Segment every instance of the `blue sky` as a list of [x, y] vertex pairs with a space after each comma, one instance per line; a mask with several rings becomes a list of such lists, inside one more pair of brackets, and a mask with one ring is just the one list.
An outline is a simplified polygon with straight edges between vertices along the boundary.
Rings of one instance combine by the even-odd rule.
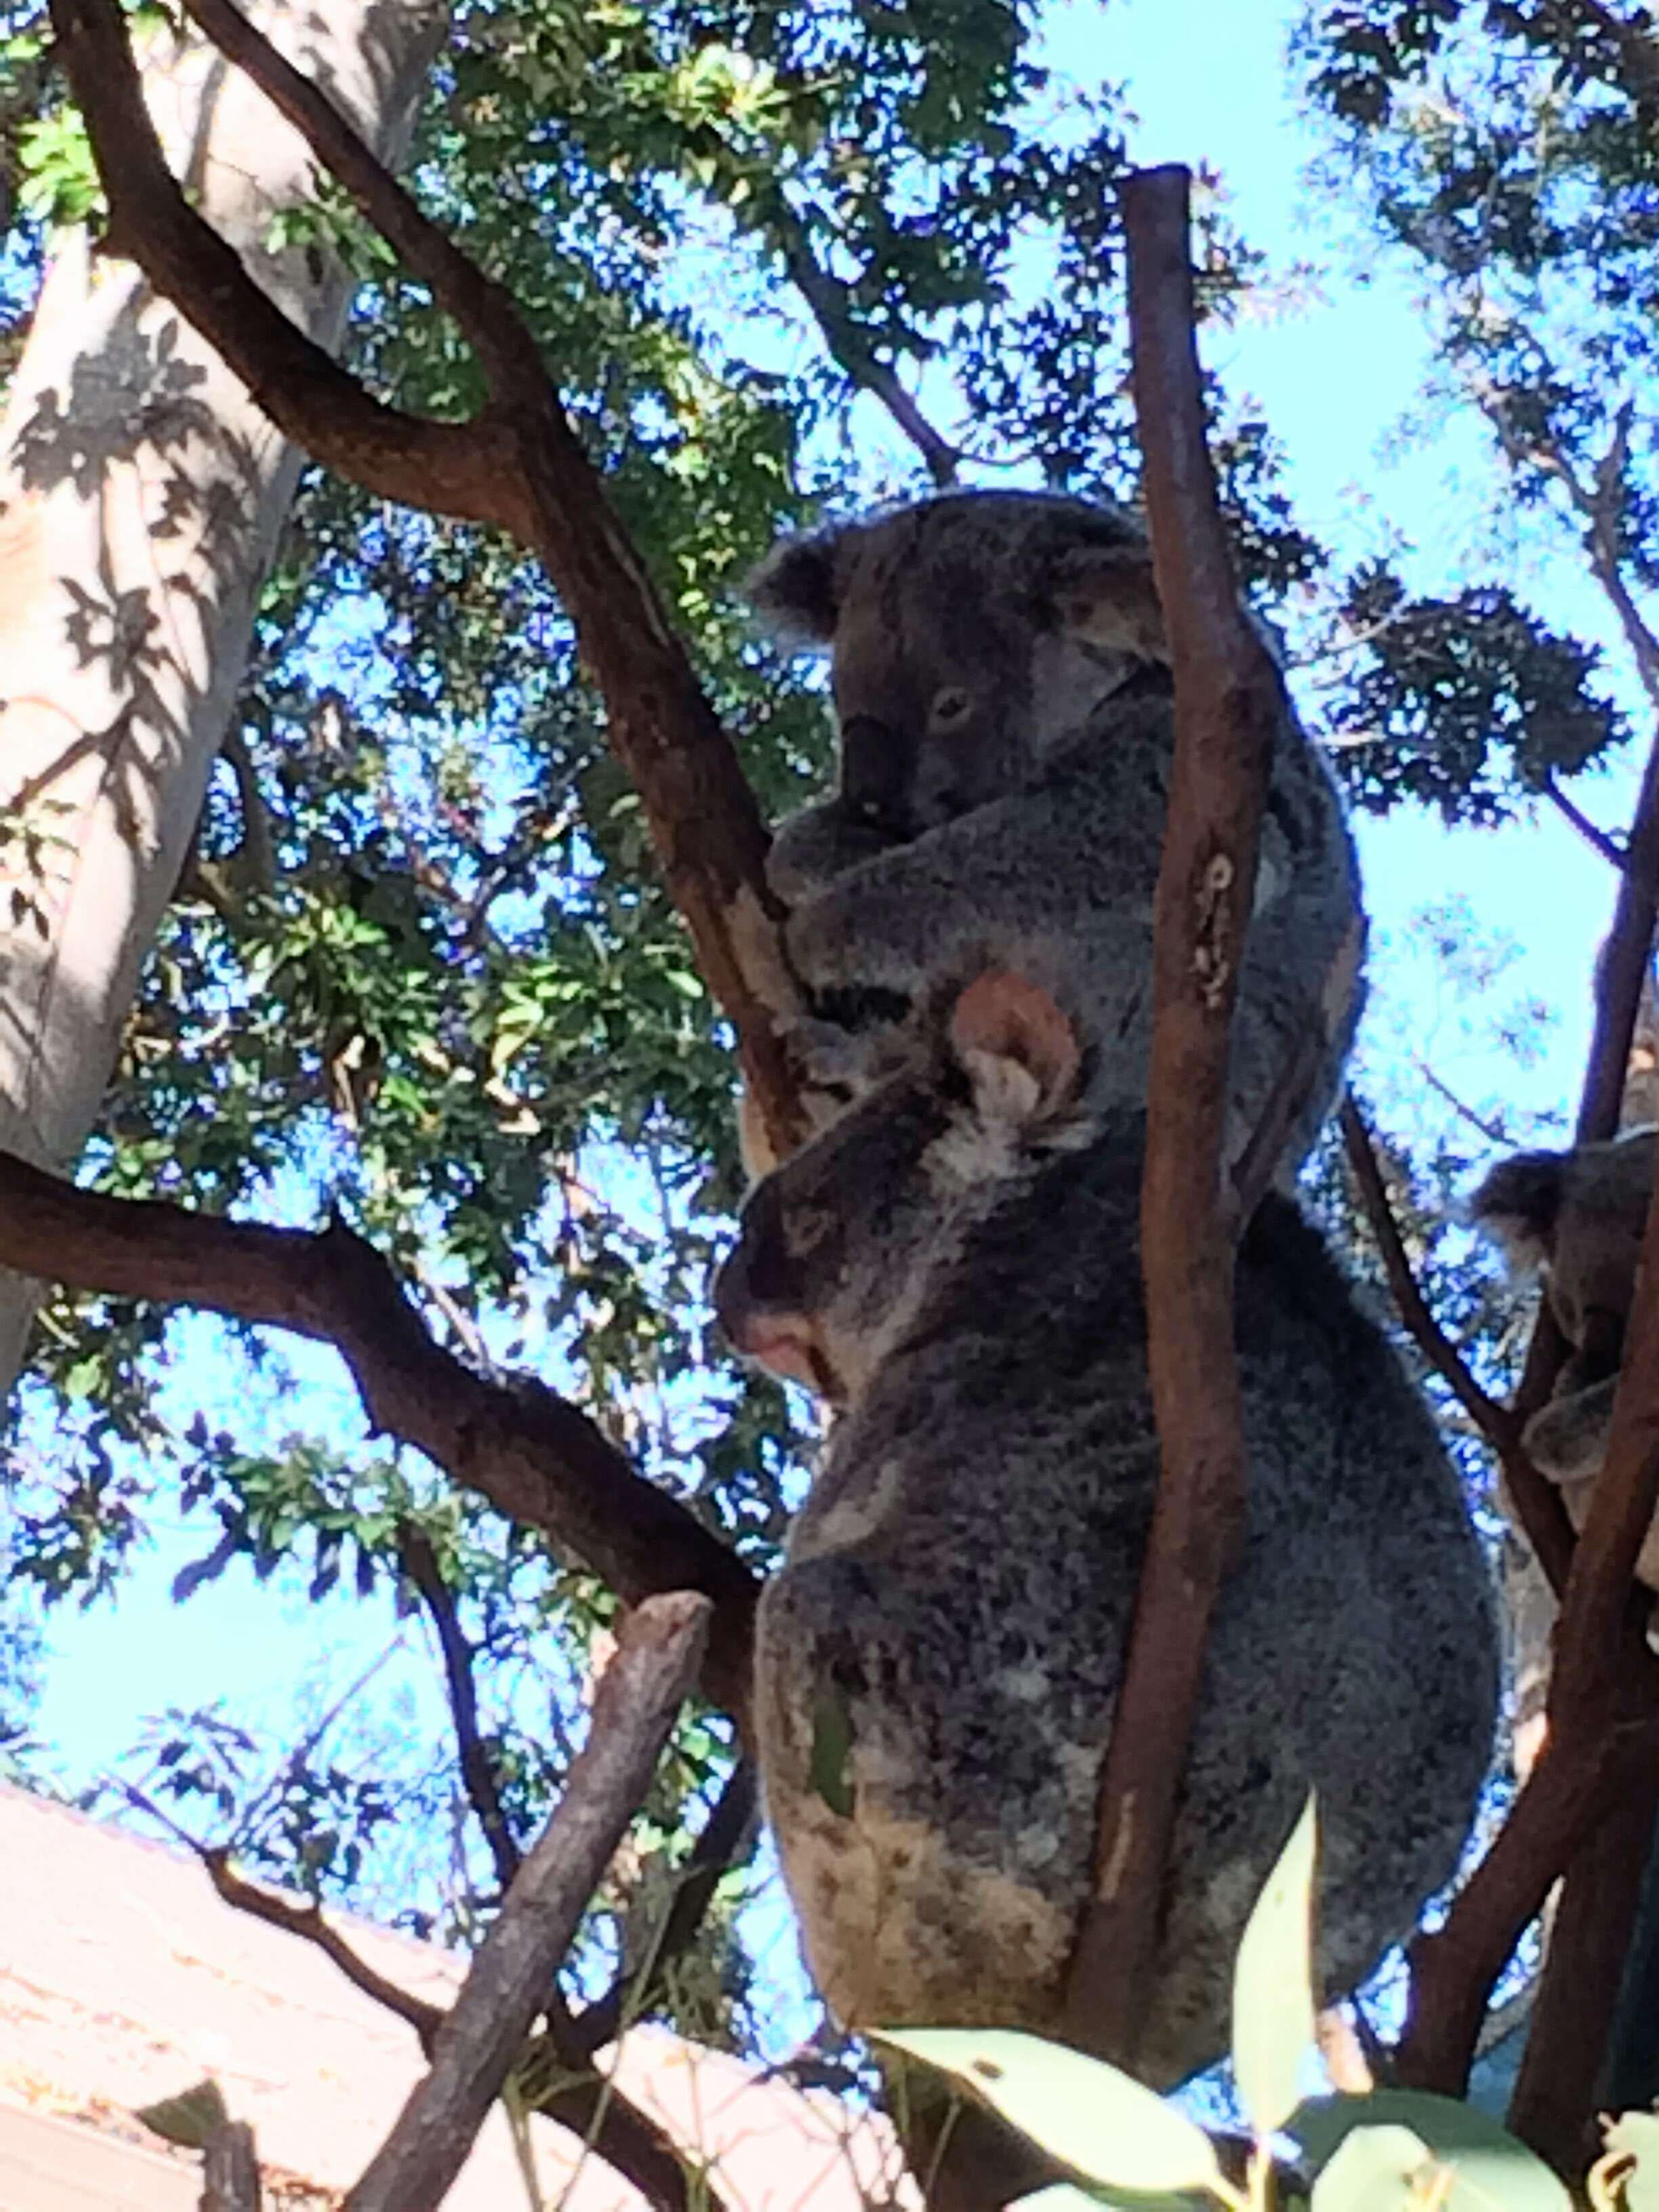
[[[1105, 9], [1069, 0], [1050, 19], [1054, 59], [1072, 75], [1125, 83], [1141, 124], [1132, 142], [1141, 160], [1208, 162], [1223, 171], [1240, 228], [1278, 264], [1306, 258], [1321, 265], [1318, 294], [1273, 321], [1253, 322], [1220, 340], [1216, 365], [1256, 396], [1286, 448], [1297, 507], [1316, 532], [1350, 552], [1367, 544], [1383, 517], [1414, 541], [1413, 581], [1447, 581], [1483, 540], [1494, 492], [1483, 443], [1467, 419], [1452, 419], [1419, 448], [1384, 457], [1396, 423], [1418, 396], [1427, 355], [1406, 272], [1365, 258], [1352, 216], [1304, 182], [1314, 144], [1294, 113], [1283, 57], [1291, 11], [1273, 0], [1126, 0]], [[298, 1583], [258, 1592], [241, 1563], [179, 1608], [167, 1595], [172, 1573], [204, 1545], [164, 1516], [118, 1606], [53, 1616], [40, 1733], [61, 1747], [66, 1771], [82, 1779], [134, 1738], [143, 1715], [214, 1692], [281, 1724], [300, 1685], [339, 1660], [352, 1667], [392, 1631], [389, 1606], [307, 1602]], [[1552, 1048], [1530, 1079], [1536, 1103], [1565, 1103], [1574, 1092], [1589, 1034], [1590, 960], [1613, 906], [1611, 872], [1553, 817], [1495, 835], [1403, 820], [1360, 825], [1369, 905], [1382, 932], [1395, 930], [1422, 904], [1455, 889], [1520, 946], [1510, 988], [1534, 994], [1560, 1010]], [[1553, 618], [1600, 635], [1606, 623], [1569, 560], [1528, 549], [1524, 582], [1547, 594]], [[301, 1425], [356, 1437], [362, 1425], [326, 1354], [306, 1350], [301, 1370], [325, 1387]], [[238, 1432], [250, 1442], [259, 1419], [241, 1375], [218, 1368], [210, 1327], [190, 1330], [191, 1377], [212, 1369], [214, 1395], [238, 1406]], [[1621, 766], [1584, 803], [1614, 826], [1627, 807], [1631, 773]], [[1404, 1003], [1420, 1012], [1431, 984], [1412, 969]], [[1470, 1088], [1494, 1079], [1471, 1044]], [[297, 1424], [293, 1407], [270, 1410], [273, 1431]]]

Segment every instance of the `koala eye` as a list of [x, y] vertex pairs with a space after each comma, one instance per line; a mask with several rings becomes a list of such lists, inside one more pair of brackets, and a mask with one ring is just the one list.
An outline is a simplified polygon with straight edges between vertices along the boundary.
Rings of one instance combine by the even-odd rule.
[[798, 1258], [808, 1255], [824, 1242], [835, 1227], [837, 1218], [834, 1209], [821, 1206], [804, 1206], [791, 1214], [787, 1228], [787, 1240], [792, 1254]]
[[936, 727], [948, 727], [964, 720], [971, 711], [973, 703], [969, 693], [958, 688], [948, 687], [935, 694], [930, 711], [929, 722]]

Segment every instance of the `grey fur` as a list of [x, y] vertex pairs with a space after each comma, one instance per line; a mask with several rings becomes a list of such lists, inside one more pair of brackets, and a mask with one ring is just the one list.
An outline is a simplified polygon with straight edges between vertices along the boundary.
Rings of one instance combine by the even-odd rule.
[[[1151, 1037], [1152, 921], [1173, 750], [1173, 698], [1165, 643], [1145, 536], [1127, 514], [1052, 494], [957, 492], [780, 546], [752, 586], [762, 614], [790, 636], [830, 647], [842, 740], [842, 790], [781, 825], [769, 867], [774, 887], [792, 908], [788, 948], [810, 1003], [809, 1062], [818, 1081], [859, 1090], [886, 1072], [935, 988], [957, 987], [991, 963], [1032, 976], [1080, 1020], [1091, 1054], [1091, 1097], [1097, 1103], [1142, 1102]], [[1353, 853], [1333, 781], [1286, 708], [1274, 762], [1235, 1035], [1228, 1157], [1237, 1159], [1270, 1105], [1291, 1099], [1286, 1167], [1299, 1164], [1333, 1102], [1358, 1018], [1364, 930]]]
[[[716, 1304], [736, 1343], [789, 1373], [812, 1374], [844, 1407], [758, 1619], [756, 1709], [768, 1802], [811, 1966], [831, 2007], [848, 2022], [1055, 2026], [1062, 1976], [1090, 1881], [1097, 1791], [1158, 1468], [1135, 1256], [1145, 1115], [1081, 1107], [1059, 1072], [942, 1042], [868, 1096], [752, 1192]], [[1224, 2047], [1231, 1960], [1254, 1895], [1314, 1783], [1322, 1820], [1320, 1972], [1333, 1992], [1357, 1983], [1454, 1869], [1488, 1764], [1497, 1698], [1496, 1636], [1486, 1573], [1453, 1474], [1417, 1391], [1292, 1203], [1270, 1197], [1246, 1241], [1238, 1269], [1238, 1334], [1251, 1477], [1248, 1549], [1219, 1609], [1177, 1827], [1169, 1910], [1138, 2071], [1164, 2085], [1213, 2058]]]
[[[1548, 1303], [1572, 1351], [1557, 1378], [1552, 1401], [1532, 1417], [1523, 1433], [1523, 1444], [1538, 1469], [1559, 1485], [1573, 1525], [1583, 1528], [1605, 1455], [1655, 1170], [1656, 1133], [1650, 1129], [1565, 1151], [1528, 1151], [1511, 1156], [1493, 1166], [1468, 1203], [1469, 1218], [1502, 1247], [1515, 1267], [1543, 1271]], [[1659, 1591], [1659, 1521], [1644, 1540], [1638, 1567], [1638, 1579]]]

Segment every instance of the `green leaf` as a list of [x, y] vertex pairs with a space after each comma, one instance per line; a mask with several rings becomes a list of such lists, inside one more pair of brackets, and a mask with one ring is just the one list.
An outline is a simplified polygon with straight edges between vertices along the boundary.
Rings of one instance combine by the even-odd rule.
[[204, 2149], [213, 2135], [228, 2122], [228, 2114], [217, 2083], [210, 2078], [176, 2096], [136, 2111], [135, 2117], [151, 2131], [187, 2149]]
[[1008, 2030], [908, 2030], [879, 2034], [879, 2039], [963, 2081], [1021, 2133], [1088, 2180], [1132, 2191], [1164, 2192], [1211, 2188], [1222, 2179], [1210, 2140], [1196, 2125], [1140, 2084], [1103, 2062], [1036, 2037]]
[[1233, 1990], [1233, 2053], [1237, 2090], [1259, 2141], [1271, 2136], [1297, 2106], [1298, 2074], [1315, 2033], [1315, 2006], [1312, 1989], [1311, 1919], [1317, 1832], [1316, 1797], [1311, 1791], [1300, 1817], [1256, 1901], [1237, 1954]]
[[1553, 2172], [1486, 2114], [1460, 2102], [1419, 2092], [1388, 2090], [1366, 2097], [1339, 2096], [1308, 2100], [1285, 2124], [1305, 2152], [1308, 2163], [1322, 2171], [1354, 2130], [1393, 2124], [1413, 2131], [1438, 2159], [1456, 2168], [1456, 2179], [1444, 2203], [1444, 2212], [1570, 2212], [1571, 2197]]
[[808, 1774], [809, 1785], [834, 1814], [849, 1820], [854, 1814], [854, 1797], [847, 1771], [852, 1747], [851, 1711], [844, 1695], [833, 1682], [821, 1683], [815, 1704]]
[[1408, 2128], [1392, 2124], [1357, 2127], [1347, 2136], [1316, 2180], [1311, 2201], [1311, 2212], [1408, 2212], [1413, 2204], [1434, 2203], [1430, 2191], [1443, 2172], [1426, 2144]]
[[1623, 2202], [1626, 2212], [1659, 2212], [1659, 2114], [1632, 2111], [1624, 2114], [1605, 2129], [1606, 2150], [1635, 2159], [1635, 2167], [1622, 2176]]

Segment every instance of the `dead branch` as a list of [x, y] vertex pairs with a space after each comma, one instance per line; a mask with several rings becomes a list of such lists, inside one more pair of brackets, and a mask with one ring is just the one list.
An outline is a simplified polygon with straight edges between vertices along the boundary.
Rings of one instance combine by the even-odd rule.
[[200, 2212], [261, 2212], [262, 2197], [253, 2134], [249, 2124], [226, 2119], [212, 2130], [204, 2148], [203, 2192], [199, 2201]]
[[246, 1322], [283, 1327], [333, 1344], [346, 1362], [374, 1427], [416, 1445], [509, 1518], [542, 1531], [556, 1548], [578, 1559], [629, 1603], [670, 1589], [700, 1589], [715, 1603], [703, 1681], [708, 1695], [741, 1719], [745, 1712], [756, 1580], [733, 1553], [667, 1493], [642, 1479], [580, 1411], [527, 1377], [503, 1386], [482, 1380], [431, 1339], [379, 1252], [337, 1222], [319, 1234], [230, 1222], [154, 1201], [124, 1201], [73, 1187], [19, 1160], [0, 1154], [0, 1263], [46, 1279], [110, 1295], [204, 1307]]
[[224, 0], [204, 0], [193, 9], [460, 325], [487, 377], [490, 402], [470, 423], [427, 422], [381, 404], [294, 326], [249, 276], [234, 252], [191, 209], [167, 169], [145, 109], [117, 0], [52, 0], [58, 49], [85, 116], [111, 213], [107, 249], [131, 258], [216, 349], [280, 430], [319, 461], [385, 499], [503, 527], [543, 561], [572, 619], [580, 654], [606, 702], [610, 742], [636, 787], [668, 890], [690, 928], [702, 974], [737, 1030], [744, 1074], [781, 1155], [807, 1134], [794, 1070], [776, 1024], [795, 999], [779, 931], [781, 912], [764, 880], [767, 834], [738, 762], [642, 562], [611, 507], [513, 301], [431, 224], [324, 96]]
[[404, 1570], [424, 1603], [439, 1643], [457, 1741], [458, 1753], [464, 1786], [489, 1846], [501, 1892], [505, 1893], [517, 1872], [521, 1857], [501, 1804], [494, 1767], [480, 1736], [472, 1647], [460, 1628], [455, 1603], [430, 1540], [415, 1523], [404, 1521], [398, 1530], [399, 1558]]
[[1070, 1967], [1064, 2019], [1067, 2037], [1116, 2058], [1132, 2055], [1159, 1920], [1160, 1892], [1212, 1607], [1243, 1536], [1246, 1474], [1231, 1304], [1237, 1210], [1224, 1195], [1220, 1165], [1231, 1011], [1254, 893], [1258, 837], [1273, 738], [1285, 709], [1277, 671], [1243, 616], [1225, 541], [1205, 436], [1188, 243], [1188, 172], [1174, 166], [1137, 173], [1124, 184], [1133, 368], [1155, 570], [1175, 668], [1176, 747], [1155, 913], [1154, 1025], [1140, 1233], [1152, 1386], [1163, 1468], [1102, 1784], [1092, 1899]]
[[1565, 1588], [1576, 1540], [1558, 1490], [1534, 1466], [1521, 1443], [1522, 1417], [1499, 1404], [1483, 1391], [1431, 1314], [1417, 1283], [1389, 1200], [1369, 1128], [1353, 1093], [1346, 1091], [1340, 1109], [1340, 1123], [1347, 1160], [1402, 1323], [1431, 1367], [1441, 1376], [1498, 1459], [1528, 1539], [1556, 1595]]
[[559, 1962], [568, 1948], [583, 1911], [636, 1807], [642, 1800], [683, 1699], [696, 1677], [711, 1610], [706, 1597], [681, 1593], [646, 1601], [622, 1622], [616, 1654], [599, 1682], [588, 1740], [571, 1768], [562, 1803], [526, 1858], [434, 2044], [432, 2069], [411, 2095], [389, 2136], [346, 2199], [346, 2212], [428, 2212], [441, 2203], [520, 2051]]

